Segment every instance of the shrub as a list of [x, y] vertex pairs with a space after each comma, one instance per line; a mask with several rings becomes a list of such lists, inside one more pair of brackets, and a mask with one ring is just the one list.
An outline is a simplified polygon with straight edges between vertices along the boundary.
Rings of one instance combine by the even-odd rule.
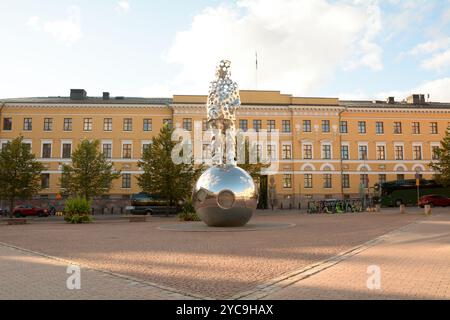
[[90, 214], [92, 201], [86, 199], [81, 197], [76, 197], [74, 198], [69, 198], [66, 202], [64, 212], [64, 216], [65, 214], [64, 220], [69, 223], [87, 223], [92, 222], [92, 218]]
[[187, 200], [183, 206], [182, 212], [178, 215], [180, 221], [201, 221], [201, 220], [197, 214], [191, 200]]

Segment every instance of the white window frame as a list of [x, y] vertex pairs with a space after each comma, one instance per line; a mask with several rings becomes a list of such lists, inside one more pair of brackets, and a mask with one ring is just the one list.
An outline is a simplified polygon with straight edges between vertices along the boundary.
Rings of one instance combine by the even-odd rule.
[[[350, 142], [347, 141], [341, 142], [339, 153], [341, 159], [342, 158], [343, 161], [346, 161], [351, 159], [351, 153]], [[342, 156], [342, 146], [347, 146], [348, 148], [348, 159], [343, 159]]]
[[72, 156], [73, 148], [73, 141], [69, 139], [64, 139], [66, 140], [61, 140], [60, 152], [61, 158], [61, 159], [66, 160], [70, 160], [70, 158], [63, 158], [63, 145], [66, 144], [70, 144], [71, 146], [71, 154]]
[[367, 161], [369, 160], [369, 156], [370, 152], [369, 147], [369, 143], [367, 142], [358, 142], [357, 157], [358, 161], [364, 161], [363, 159], [360, 159], [360, 146], [366, 146], [366, 157], [365, 161]]
[[[294, 156], [293, 151], [292, 142], [282, 142], [281, 155], [281, 160], [286, 160], [288, 161], [293, 160]], [[290, 153], [291, 157], [289, 158], [284, 158], [283, 149], [284, 146], [290, 146]]]
[[[45, 139], [46, 140], [41, 140], [40, 157], [42, 159], [51, 159], [53, 154], [53, 140]], [[45, 144], [50, 144], [51, 146], [50, 158], [43, 158], [43, 145]]]
[[[121, 159], [123, 159], [128, 160], [133, 159], [133, 141], [131, 140], [122, 140], [121, 143]], [[123, 146], [126, 144], [131, 144], [131, 158], [124, 158], [124, 151]]]
[[153, 142], [152, 140], [141, 140], [141, 155], [143, 155], [144, 149], [143, 150], [144, 146], [144, 145], [149, 144], [151, 145]]
[[[388, 156], [387, 143], [385, 142], [376, 142], [376, 160], [379, 161], [384, 161], [388, 160]], [[378, 146], [383, 146], [384, 148], [384, 158], [383, 160], [379, 160], [378, 157]]]
[[[412, 147], [411, 149], [412, 155], [411, 159], [414, 160], [415, 160], [419, 161], [424, 160], [423, 153], [423, 143], [421, 142], [414, 142], [412, 143]], [[420, 146], [420, 159], [414, 159], [414, 147], [417, 147], [415, 146]]]
[[[324, 160], [332, 160], [333, 158], [333, 146], [332, 142], [321, 142], [321, 159]], [[324, 152], [323, 147], [326, 146], [330, 146], [330, 158], [325, 159], [324, 156]]]
[[[402, 161], [405, 160], [405, 147], [403, 142], [395, 142], [393, 143], [394, 147], [394, 151], [393, 149], [394, 155], [394, 160], [398, 161]], [[397, 146], [401, 146], [402, 148], [402, 160], [397, 160], [396, 157], [396, 148]]]
[[439, 142], [430, 142], [430, 159], [431, 161], [435, 161], [437, 160], [433, 160], [433, 147], [439, 147], [439, 148], [441, 147], [441, 143]]
[[[314, 160], [314, 143], [307, 141], [308, 142], [303, 142], [301, 143], [302, 153], [302, 160]], [[311, 146], [311, 158], [309, 159], [305, 158], [304, 146], [307, 145]]]
[[113, 140], [102, 140], [101, 143], [101, 152], [103, 152], [103, 146], [106, 144], [110, 144], [111, 146], [111, 158], [106, 158], [109, 159], [113, 159]]

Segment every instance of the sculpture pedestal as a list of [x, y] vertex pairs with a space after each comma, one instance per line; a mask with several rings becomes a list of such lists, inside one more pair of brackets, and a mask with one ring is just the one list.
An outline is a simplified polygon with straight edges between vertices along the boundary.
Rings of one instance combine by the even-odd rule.
[[227, 165], [214, 166], [205, 171], [198, 180], [194, 189], [193, 196], [193, 203], [198, 215], [204, 223], [211, 227], [237, 227], [246, 225], [251, 218], [256, 209], [258, 198], [257, 189], [251, 176], [244, 170], [236, 166], [227, 164]]

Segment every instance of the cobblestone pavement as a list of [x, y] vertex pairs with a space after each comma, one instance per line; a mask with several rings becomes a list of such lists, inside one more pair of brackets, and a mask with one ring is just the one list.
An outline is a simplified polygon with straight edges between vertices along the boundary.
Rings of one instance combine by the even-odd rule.
[[[72, 300], [83, 299], [108, 299], [112, 300], [121, 299], [130, 299], [134, 300], [145, 299], [152, 300], [161, 299], [170, 300], [196, 299], [200, 297], [182, 294], [177, 290], [153, 285], [142, 281], [87, 268], [80, 268], [80, 285], [79, 289], [74, 288], [74, 283], [71, 277], [76, 274], [71, 264], [66, 262], [50, 258], [4, 245], [0, 245], [0, 263], [2, 272], [0, 274], [0, 300], [11, 299], [59, 299], [63, 300], [68, 299]], [[68, 289], [67, 280], [72, 289]]]
[[[295, 227], [279, 230], [231, 232], [178, 232], [157, 230], [161, 225], [174, 223], [175, 219], [151, 218], [145, 223], [131, 223], [124, 221], [100, 221], [85, 225], [72, 225], [61, 223], [38, 223], [20, 226], [0, 225], [0, 242], [52, 256], [75, 262], [83, 267], [114, 273], [148, 283], [170, 288], [202, 297], [231, 298], [242, 292], [253, 288], [274, 278], [324, 260], [393, 230], [423, 218], [419, 213], [400, 214], [394, 210], [383, 213], [331, 215], [290, 214], [255, 216], [252, 222], [295, 223]], [[32, 258], [22, 259], [16, 251], [12, 256], [18, 258], [2, 258], [10, 263], [10, 270], [14, 271], [14, 261], [21, 261], [20, 274], [10, 278], [6, 272], [1, 272], [2, 284], [15, 290], [15, 298], [25, 297], [20, 293], [31, 284], [24, 278], [27, 268], [37, 268], [52, 264], [21, 263]], [[54, 286], [60, 288], [67, 276], [61, 265], [62, 274], [60, 280], [46, 277], [56, 273], [56, 269], [43, 274], [36, 282], [36, 287], [43, 286], [50, 294]], [[140, 297], [152, 297], [153, 287], [145, 289]], [[92, 272], [93, 281], [99, 279], [96, 272]], [[110, 278], [111, 287], [118, 280]], [[127, 290], [123, 290], [120, 294], [126, 295]], [[163, 298], [167, 292], [161, 291]]]
[[[450, 299], [450, 210], [446, 209], [445, 213], [428, 217], [424, 220], [407, 226], [384, 236], [379, 242], [369, 246], [364, 250], [344, 260], [332, 265], [328, 268], [326, 263], [320, 272], [302, 276], [298, 273], [300, 280], [282, 289], [279, 284], [266, 289], [266, 294], [259, 293], [259, 298], [272, 299], [375, 299]], [[369, 265], [379, 267], [380, 275], [379, 289], [374, 288], [374, 269], [368, 269]], [[254, 298], [258, 293], [245, 297], [249, 299]], [[367, 280], [372, 290], [368, 289]]]

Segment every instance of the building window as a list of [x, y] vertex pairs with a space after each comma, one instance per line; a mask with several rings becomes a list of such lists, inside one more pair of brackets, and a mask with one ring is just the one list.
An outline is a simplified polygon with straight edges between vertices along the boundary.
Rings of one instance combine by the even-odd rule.
[[53, 119], [51, 118], [44, 118], [44, 131], [52, 131], [53, 129]]
[[413, 160], [422, 160], [422, 155], [421, 148], [422, 150], [421, 146], [413, 146]]
[[402, 127], [401, 122], [394, 122], [394, 131], [393, 129], [394, 134], [402, 134]]
[[313, 175], [311, 174], [304, 174], [304, 188], [308, 188], [307, 189], [313, 188]]
[[379, 145], [377, 147], [377, 160], [384, 160], [386, 159], [385, 154], [385, 146]]
[[152, 131], [152, 119], [143, 119], [143, 131]]
[[31, 143], [24, 143], [26, 142], [22, 143], [22, 146], [23, 144], [26, 148], [28, 152], [29, 152], [33, 151], [31, 149], [32, 146]]
[[326, 188], [332, 188], [332, 175], [330, 174], [324, 174], [323, 177], [323, 187]]
[[131, 174], [129, 173], [123, 173], [122, 176], [122, 188], [128, 189], [131, 188]]
[[304, 144], [303, 147], [303, 159], [307, 159], [309, 160], [313, 158], [312, 144]]
[[413, 122], [412, 125], [412, 133], [415, 134], [420, 134], [420, 123], [418, 122]]
[[72, 118], [64, 118], [63, 126], [63, 130], [66, 131], [72, 131]]
[[248, 129], [248, 121], [243, 119], [239, 120], [239, 129], [244, 132], [246, 132]]
[[432, 146], [432, 160], [438, 160], [440, 159], [439, 154], [440, 147], [438, 146]]
[[32, 129], [32, 118], [24, 118], [24, 123], [23, 130], [26, 131], [31, 131]]
[[152, 143], [143, 143], [142, 146], [142, 154], [144, 154], [149, 148], [150, 150], [151, 144]]
[[326, 144], [322, 146], [322, 159], [326, 159], [327, 160], [331, 159], [331, 145]]
[[291, 159], [292, 156], [291, 151], [291, 145], [283, 145], [282, 148], [282, 159]]
[[330, 132], [330, 121], [328, 120], [322, 120], [322, 132], [326, 133]]
[[303, 132], [311, 132], [312, 128], [311, 130], [311, 120], [303, 120]]
[[359, 148], [359, 160], [367, 160], [368, 158], [367, 159], [368, 153], [367, 146], [365, 145], [360, 145]]
[[275, 160], [277, 155], [276, 154], [275, 149], [275, 145], [269, 144], [268, 143], [267, 148], [268, 158], [271, 160]]
[[283, 188], [292, 188], [292, 175], [290, 174], [284, 174], [283, 177]]
[[376, 134], [384, 134], [384, 123], [382, 122], [378, 122], [380, 121], [376, 122]]
[[267, 130], [268, 132], [272, 132], [276, 130], [276, 124], [275, 120], [267, 120]]
[[163, 119], [163, 124], [164, 126], [168, 126], [169, 129], [172, 129], [173, 128], [173, 124], [172, 119]]
[[41, 186], [44, 190], [45, 189], [49, 188], [50, 184], [50, 174], [46, 173], [42, 174], [41, 175]]
[[369, 179], [368, 174], [360, 174], [360, 184], [362, 188], [368, 188], [369, 186]]
[[122, 158], [127, 159], [131, 159], [132, 157], [132, 147], [131, 143], [124, 143], [122, 147]]
[[262, 124], [261, 120], [253, 120], [253, 127], [256, 132], [260, 132], [261, 128], [262, 128]]
[[132, 131], [132, 118], [124, 118], [123, 121], [123, 131]]
[[345, 188], [350, 188], [350, 175], [348, 174], [343, 174], [342, 177], [342, 187]]
[[72, 144], [70, 143], [63, 143], [62, 146], [62, 158], [66, 159], [71, 158], [71, 150]]
[[51, 152], [52, 144], [50, 143], [43, 143], [42, 146], [42, 158], [47, 158], [45, 159], [51, 158]]
[[397, 182], [399, 183], [404, 182], [405, 178], [404, 174], [397, 174]]
[[207, 131], [208, 129], [208, 124], [207, 119], [202, 119], [202, 131]]
[[112, 144], [110, 143], [104, 143], [102, 147], [102, 152], [105, 158], [110, 159], [112, 158]]
[[112, 118], [104, 118], [103, 129], [105, 131], [112, 131]]
[[348, 133], [348, 125], [347, 121], [340, 121], [340, 133]]
[[404, 159], [403, 146], [401, 146], [397, 145], [396, 147], [395, 145], [395, 160], [402, 160]]
[[202, 147], [202, 156], [203, 162], [204, 162], [209, 159], [211, 158], [211, 154], [210, 145], [208, 144], [203, 144]]
[[363, 134], [367, 133], [366, 132], [366, 122], [364, 121], [359, 121], [358, 124], [358, 133]]
[[291, 125], [290, 120], [282, 120], [282, 132], [285, 133], [290, 133], [291, 131]]
[[438, 126], [437, 122], [431, 122], [430, 127], [431, 125], [431, 134], [438, 134]]
[[190, 118], [183, 118], [183, 129], [187, 131], [192, 131], [192, 119]]
[[379, 174], [378, 178], [378, 182], [381, 187], [387, 180], [386, 175], [386, 174]]
[[342, 145], [341, 148], [341, 158], [344, 160], [349, 160], [349, 146], [347, 145]]
[[12, 118], [8, 117], [10, 118], [4, 118], [3, 121], [3, 129], [4, 131], [8, 131], [12, 130]]
[[86, 131], [92, 131], [92, 118], [84, 118], [83, 123], [83, 130]]

